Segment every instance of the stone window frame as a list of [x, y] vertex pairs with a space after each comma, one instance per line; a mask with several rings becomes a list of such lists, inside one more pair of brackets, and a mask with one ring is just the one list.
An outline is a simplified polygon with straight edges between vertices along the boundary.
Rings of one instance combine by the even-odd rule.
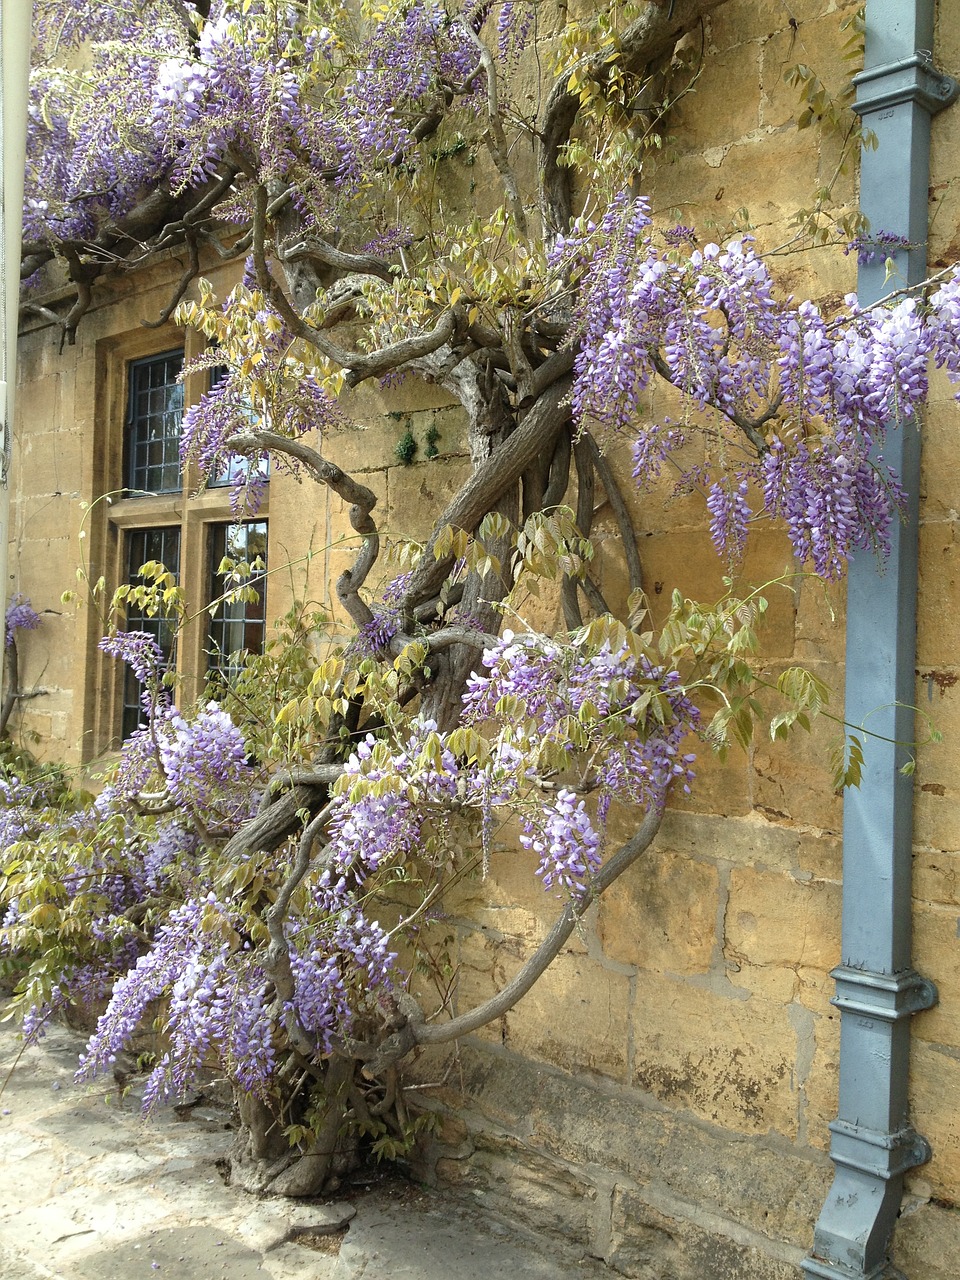
[[[133, 331], [98, 341], [95, 402], [93, 499], [87, 519], [88, 577], [92, 584], [102, 578], [104, 586], [98, 597], [100, 616], [97, 638], [106, 632], [111, 595], [116, 586], [127, 580], [128, 536], [135, 531], [176, 525], [180, 527], [180, 582], [191, 610], [177, 644], [178, 701], [188, 705], [202, 694], [207, 672], [208, 614], [201, 603], [209, 599], [211, 527], [241, 522], [231, 509], [229, 486], [202, 487], [195, 465], [188, 463], [180, 490], [158, 493], [126, 493], [126, 428], [130, 415], [129, 369], [133, 364], [183, 348], [186, 365], [204, 350], [200, 335], [168, 325], [161, 329]], [[125, 675], [121, 664], [96, 650], [91, 679], [86, 682], [84, 759], [95, 759], [119, 747], [123, 717]], [[184, 406], [194, 405], [209, 388], [209, 374], [204, 370], [189, 373], [184, 381]], [[255, 519], [269, 523], [269, 485]]]

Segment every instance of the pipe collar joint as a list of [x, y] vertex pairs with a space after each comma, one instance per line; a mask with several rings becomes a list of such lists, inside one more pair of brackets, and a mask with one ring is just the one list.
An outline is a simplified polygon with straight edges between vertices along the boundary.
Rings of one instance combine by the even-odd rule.
[[830, 1156], [835, 1166], [846, 1168], [871, 1179], [887, 1182], [900, 1177], [909, 1170], [929, 1162], [932, 1157], [932, 1148], [925, 1137], [909, 1126], [895, 1132], [879, 1132], [853, 1122], [838, 1119], [829, 1125], [832, 1135]]
[[952, 77], [936, 70], [929, 55], [923, 50], [908, 58], [867, 69], [855, 76], [856, 97], [852, 108], [862, 117], [905, 104], [917, 104], [932, 115], [952, 104], [960, 95], [960, 83]]
[[938, 1000], [938, 993], [935, 983], [911, 969], [895, 974], [885, 974], [842, 964], [830, 972], [836, 983], [836, 993], [830, 1002], [844, 1013], [891, 1023], [897, 1022], [934, 1006]]

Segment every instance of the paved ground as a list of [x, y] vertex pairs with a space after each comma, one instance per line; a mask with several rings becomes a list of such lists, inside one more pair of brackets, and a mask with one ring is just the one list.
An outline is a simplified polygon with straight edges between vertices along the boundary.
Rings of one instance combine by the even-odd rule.
[[9, 1023], [0, 1031], [0, 1155], [0, 1275], [5, 1280], [253, 1280], [491, 1280], [526, 1276], [533, 1280], [604, 1280], [614, 1274], [593, 1260], [562, 1257], [549, 1242], [522, 1239], [478, 1211], [395, 1180], [384, 1180], [335, 1204], [258, 1200], [225, 1185], [216, 1167], [233, 1140], [226, 1111], [196, 1106], [185, 1120], [168, 1111], [145, 1123], [129, 1100], [121, 1104], [116, 1093], [71, 1083], [83, 1038], [64, 1028], [53, 1028], [40, 1046], [23, 1050]]

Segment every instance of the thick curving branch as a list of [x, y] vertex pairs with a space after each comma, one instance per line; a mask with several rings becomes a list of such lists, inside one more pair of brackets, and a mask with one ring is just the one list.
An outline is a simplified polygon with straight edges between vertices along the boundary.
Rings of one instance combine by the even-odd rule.
[[303, 830], [293, 863], [274, 901], [265, 916], [270, 942], [266, 950], [264, 968], [274, 986], [278, 1007], [283, 1010], [284, 1027], [292, 1045], [308, 1059], [313, 1059], [317, 1052], [317, 1045], [304, 1029], [295, 1011], [295, 983], [291, 963], [289, 942], [284, 931], [291, 898], [309, 870], [313, 859], [313, 847], [333, 808], [333, 802], [329, 802], [310, 821]]
[[486, 85], [488, 128], [485, 135], [486, 144], [503, 183], [512, 215], [521, 235], [527, 236], [527, 219], [514, 172], [510, 163], [508, 146], [502, 125], [497, 73], [493, 58], [488, 48], [470, 22], [461, 19], [459, 27], [478, 50], [480, 61], [486, 76]]
[[379, 555], [379, 531], [370, 513], [377, 502], [376, 494], [300, 440], [285, 437], [268, 430], [235, 434], [226, 443], [226, 447], [236, 452], [246, 454], [264, 451], [286, 454], [303, 464], [314, 479], [328, 487], [350, 505], [349, 516], [352, 528], [363, 537], [362, 547], [352, 568], [344, 571], [337, 583], [337, 594], [353, 621], [361, 627], [370, 622], [373, 616], [369, 608], [359, 595], [359, 591]]
[[458, 317], [455, 308], [443, 312], [433, 329], [400, 341], [366, 355], [351, 353], [350, 361], [347, 365], [347, 386], [354, 387], [372, 377], [382, 376], [408, 363], [433, 354], [452, 339], [458, 327]]
[[[576, 68], [581, 79], [592, 79], [603, 85], [614, 68], [625, 73], [638, 74], [649, 63], [669, 50], [710, 12], [724, 4], [727, 0], [651, 0], [639, 17], [626, 28], [619, 41], [617, 62], [612, 64], [608, 55], [585, 57]], [[548, 95], [537, 131], [537, 165], [539, 177], [541, 215], [545, 234], [549, 240], [564, 230], [571, 220], [573, 207], [572, 174], [562, 163], [564, 149], [569, 140], [580, 109], [580, 96], [569, 89], [569, 75], [559, 80]]]
[[421, 1008], [408, 996], [402, 1008], [407, 1022], [377, 1046], [347, 1041], [340, 1051], [366, 1062], [365, 1072], [370, 1075], [378, 1074], [409, 1054], [416, 1047], [446, 1043], [469, 1034], [501, 1017], [516, 1005], [532, 988], [557, 956], [590, 906], [646, 852], [661, 827], [664, 809], [660, 806], [649, 809], [636, 832], [601, 869], [582, 894], [568, 901], [548, 935], [515, 976], [498, 994], [471, 1010], [445, 1023], [426, 1023]]
[[[437, 593], [452, 564], [452, 556], [435, 558], [434, 548], [440, 533], [448, 526], [472, 533], [497, 502], [519, 479], [541, 452], [552, 449], [560, 432], [570, 421], [571, 411], [568, 399], [572, 383], [569, 377], [554, 382], [532, 408], [522, 423], [473, 474], [439, 517], [402, 603], [402, 616], [407, 617], [418, 604]], [[407, 621], [404, 630], [411, 629]]]
[[309, 324], [290, 302], [269, 269], [266, 253], [266, 233], [269, 216], [267, 190], [258, 184], [255, 199], [255, 207], [252, 231], [252, 251], [258, 283], [295, 335], [345, 371], [347, 384], [352, 387], [371, 377], [382, 376], [403, 365], [434, 353], [447, 343], [457, 329], [458, 319], [454, 309], [444, 310], [432, 330], [403, 340], [371, 353], [354, 352], [335, 343], [318, 328]]
[[295, 261], [302, 258], [317, 262], [342, 272], [376, 277], [391, 284], [398, 270], [383, 259], [371, 254], [355, 254], [341, 250], [320, 237], [310, 236], [283, 250], [281, 254], [282, 261]]
[[189, 261], [181, 276], [170, 300], [156, 320], [141, 320], [141, 326], [148, 328], [159, 328], [167, 323], [192, 282], [200, 274], [200, 262], [199, 245], [195, 236], [187, 232], [186, 237], [189, 256]]
[[629, 583], [632, 591], [643, 590], [643, 571], [637, 541], [628, 507], [611, 465], [600, 449], [594, 437], [585, 432], [583, 439], [585, 450], [603, 485], [608, 500], [616, 518], [624, 548], [628, 570]]

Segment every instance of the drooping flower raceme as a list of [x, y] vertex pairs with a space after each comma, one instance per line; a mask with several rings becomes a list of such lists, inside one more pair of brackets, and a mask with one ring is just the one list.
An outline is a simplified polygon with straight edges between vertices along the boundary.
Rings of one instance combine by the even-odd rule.
[[547, 889], [556, 885], [566, 893], [582, 894], [602, 864], [602, 838], [593, 826], [584, 801], [565, 788], [561, 788], [552, 803], [546, 803], [539, 817], [524, 819], [520, 843], [540, 856], [536, 872]]
[[118, 1054], [128, 1046], [153, 1001], [168, 997], [165, 1019], [169, 1048], [148, 1078], [144, 1096], [144, 1107], [185, 1094], [212, 1052], [243, 1088], [249, 1091], [263, 1091], [270, 1083], [275, 1058], [273, 1035], [266, 996], [266, 979], [252, 952], [244, 949], [233, 928], [231, 912], [210, 893], [205, 899], [189, 901], [174, 911], [156, 933], [151, 949], [115, 985], [111, 998], [81, 1060], [78, 1079], [88, 1079], [110, 1069]]
[[467, 723], [491, 722], [502, 725], [519, 754], [532, 766], [544, 744], [560, 745], [575, 763], [578, 755], [589, 762], [590, 785], [600, 793], [602, 814], [613, 796], [646, 807], [663, 807], [670, 785], [690, 786], [693, 756], [681, 750], [682, 740], [699, 726], [699, 711], [683, 692], [678, 674], [651, 665], [649, 660], [624, 648], [613, 652], [609, 646], [564, 645], [539, 635], [516, 635], [506, 630], [495, 648], [484, 652], [483, 662], [490, 674], [471, 676], [464, 699], [464, 717]]
[[[888, 552], [890, 524], [903, 501], [898, 479], [881, 455], [884, 436], [914, 415], [927, 396], [929, 360], [960, 379], [960, 269], [925, 302], [912, 296], [864, 310], [851, 295], [844, 313], [827, 319], [813, 303], [778, 298], [769, 271], [747, 239], [693, 249], [686, 234], [669, 237], [666, 252], [654, 242], [644, 201], [613, 204], [602, 226], [558, 243], [553, 262], [579, 276], [580, 343], [573, 400], [577, 419], [587, 425], [635, 435], [635, 476], [642, 486], [657, 478], [664, 461], [695, 431], [704, 434], [712, 461], [706, 481], [712, 536], [719, 550], [733, 560], [743, 555], [749, 523], [760, 516], [784, 517], [796, 555], [824, 577], [838, 577], [852, 552], [863, 547]], [[645, 420], [640, 397], [655, 375], [679, 390], [685, 407], [681, 424]]]
[[5, 617], [6, 626], [5, 641], [6, 646], [10, 647], [14, 642], [14, 635], [17, 630], [35, 630], [40, 624], [40, 615], [33, 609], [30, 600], [17, 593], [11, 600], [7, 607]]

